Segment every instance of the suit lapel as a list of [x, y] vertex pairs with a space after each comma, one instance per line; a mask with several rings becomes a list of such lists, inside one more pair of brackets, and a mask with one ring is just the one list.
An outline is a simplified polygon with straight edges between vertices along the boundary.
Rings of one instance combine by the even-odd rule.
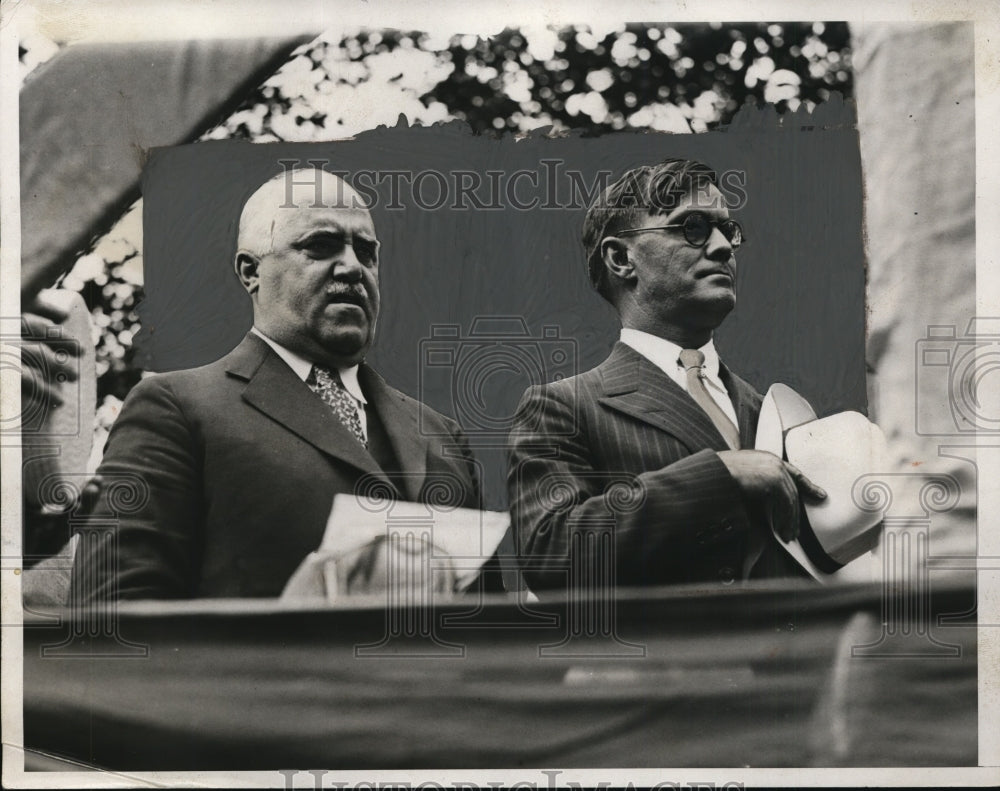
[[604, 395], [598, 398], [602, 404], [669, 433], [685, 445], [692, 454], [707, 447], [719, 451], [729, 450], [728, 445], [708, 416], [686, 392], [649, 360], [625, 344], [617, 343], [608, 359], [601, 367]]
[[407, 499], [414, 501], [418, 499], [426, 477], [429, 442], [420, 431], [417, 410], [419, 405], [391, 387], [369, 366], [362, 364], [359, 370], [359, 380], [372, 408], [378, 413], [396, 457], [404, 474], [402, 482]]
[[737, 415], [740, 438], [740, 447], [744, 449], [750, 449], [754, 448], [761, 403], [761, 398], [751, 386], [730, 372], [726, 366], [720, 362], [720, 377], [729, 394]]
[[248, 381], [242, 395], [245, 401], [324, 453], [391, 484], [383, 471], [368, 452], [330, 410], [260, 338], [250, 334], [229, 357], [226, 370], [231, 374]]

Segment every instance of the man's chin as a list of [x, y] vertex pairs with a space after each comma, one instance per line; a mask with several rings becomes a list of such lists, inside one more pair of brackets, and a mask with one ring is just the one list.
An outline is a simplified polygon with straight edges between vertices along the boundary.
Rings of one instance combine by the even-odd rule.
[[364, 358], [371, 346], [371, 337], [366, 333], [340, 339], [330, 345], [331, 352], [341, 357], [359, 360]]
[[311, 355], [316, 356], [319, 363], [330, 366], [344, 367], [356, 364], [363, 360], [371, 344], [371, 334], [366, 323], [364, 326], [356, 325], [329, 327], [312, 337], [311, 348]]
[[736, 303], [735, 295], [730, 289], [718, 289], [714, 293], [704, 295], [700, 303], [700, 312], [710, 325], [717, 326], [734, 310]]
[[735, 306], [736, 298], [735, 291], [732, 286], [726, 279], [720, 276], [716, 283], [706, 283], [707, 288], [704, 288], [701, 295], [702, 300], [707, 304], [718, 306], [727, 306], [730, 310]]

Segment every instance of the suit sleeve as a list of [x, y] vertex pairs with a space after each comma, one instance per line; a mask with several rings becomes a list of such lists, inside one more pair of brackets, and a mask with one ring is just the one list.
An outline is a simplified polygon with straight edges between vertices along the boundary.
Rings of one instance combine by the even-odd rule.
[[[514, 420], [508, 476], [512, 520], [519, 543], [519, 556], [525, 580], [533, 590], [566, 589], [570, 562], [584, 578], [608, 575], [600, 570], [614, 568], [616, 585], [655, 584], [691, 578], [691, 564], [700, 562], [718, 546], [740, 541], [750, 524], [739, 487], [715, 452], [707, 449], [684, 457], [662, 468], [636, 474], [609, 472], [593, 454], [591, 438], [573, 405], [548, 389], [533, 387], [524, 394]], [[628, 441], [624, 436], [607, 441]]]
[[469, 508], [481, 509], [483, 506], [481, 489], [477, 465], [467, 437], [457, 422], [449, 419], [447, 425], [452, 437], [452, 443], [458, 450], [463, 470], [467, 473], [468, 478], [466, 491], [464, 491], [461, 506]]
[[200, 458], [194, 433], [168, 381], [159, 375], [142, 381], [130, 393], [110, 433], [98, 474], [102, 492], [87, 521], [90, 527], [81, 538], [74, 568], [73, 597], [83, 603], [120, 599], [181, 598], [194, 597], [201, 555], [202, 505]]
[[[483, 500], [477, 465], [467, 437], [456, 421], [445, 418], [445, 422], [451, 435], [451, 445], [455, 448], [468, 475], [468, 480], [462, 493], [463, 499], [460, 505], [467, 508], [481, 509], [485, 507]], [[509, 550], [505, 550], [505, 541], [509, 545], [509, 537], [505, 537], [500, 545], [481, 567], [477, 578], [471, 582], [465, 590], [467, 594], [490, 593], [502, 593], [507, 590], [504, 578], [504, 564], [501, 560], [501, 554], [509, 554]]]

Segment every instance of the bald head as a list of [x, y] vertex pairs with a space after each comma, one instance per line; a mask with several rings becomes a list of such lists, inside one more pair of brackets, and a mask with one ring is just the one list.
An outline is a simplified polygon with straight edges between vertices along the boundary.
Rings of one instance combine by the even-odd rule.
[[342, 208], [367, 211], [365, 202], [359, 194], [340, 177], [321, 169], [299, 168], [278, 174], [262, 184], [247, 200], [240, 216], [237, 247], [261, 255], [273, 250], [275, 227], [281, 215], [294, 209], [327, 208]]
[[361, 197], [342, 178], [319, 169], [297, 169], [280, 174], [261, 185], [245, 203], [240, 219], [235, 270], [253, 303], [254, 325], [267, 336], [311, 362], [341, 369], [361, 362], [371, 344], [379, 308], [378, 264], [379, 245], [370, 214]]

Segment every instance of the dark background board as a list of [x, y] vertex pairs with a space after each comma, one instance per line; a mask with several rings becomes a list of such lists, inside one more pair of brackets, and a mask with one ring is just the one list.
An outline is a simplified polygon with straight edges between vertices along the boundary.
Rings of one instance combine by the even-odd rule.
[[[701, 159], [719, 171], [745, 171], [746, 204], [733, 210], [750, 240], [738, 254], [737, 308], [717, 332], [717, 345], [726, 363], [761, 391], [780, 381], [798, 390], [821, 416], [848, 408], [866, 412], [865, 359], [865, 265], [863, 248], [861, 163], [851, 103], [828, 114], [826, 126], [802, 127], [794, 116], [778, 121], [773, 111], [745, 108], [727, 130], [695, 135], [622, 133], [595, 137], [477, 137], [462, 125], [380, 128], [350, 140], [319, 144], [203, 143], [154, 151], [142, 177], [146, 298], [139, 308], [142, 330], [137, 339], [137, 360], [145, 370], [166, 371], [209, 363], [234, 348], [251, 324], [250, 303], [231, 269], [241, 202], [265, 179], [282, 170], [278, 160], [322, 160], [331, 171], [376, 171], [374, 222], [381, 242], [382, 305], [375, 344], [367, 360], [393, 385], [464, 423], [483, 463], [487, 507], [505, 508], [503, 455], [490, 448], [506, 440], [506, 423], [525, 388], [536, 380], [590, 369], [606, 358], [620, 330], [614, 311], [590, 288], [580, 238], [586, 203], [571, 186], [571, 170], [588, 190], [602, 169], [618, 176], [624, 169], [674, 156]], [[444, 174], [448, 200], [437, 210], [440, 181], [434, 176], [422, 177], [422, 207], [406, 180], [397, 181], [395, 209], [390, 171]], [[478, 208], [454, 188], [457, 170], [480, 173], [483, 183], [476, 193], [488, 208]], [[538, 175], [537, 188], [522, 176], [516, 199], [540, 204], [532, 210], [513, 209], [505, 192], [509, 176], [522, 168]], [[453, 364], [428, 365], [430, 347], [454, 347]], [[493, 199], [488, 171], [502, 171], [500, 199]], [[457, 325], [456, 334], [427, 343], [439, 325]], [[517, 321], [497, 322], [499, 315], [523, 321], [528, 336], [516, 336]]]

